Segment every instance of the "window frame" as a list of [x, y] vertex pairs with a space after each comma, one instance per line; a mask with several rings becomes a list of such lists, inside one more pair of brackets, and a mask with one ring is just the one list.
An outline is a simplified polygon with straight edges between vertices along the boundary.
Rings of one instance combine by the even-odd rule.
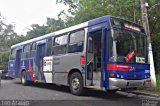
[[[27, 44], [23, 46], [23, 51], [22, 56], [23, 60], [25, 58], [30, 58], [31, 56], [31, 45], [33, 44]], [[25, 47], [26, 47], [29, 46], [29, 50], [27, 51], [25, 51]], [[27, 54], [28, 52], [28, 55], [26, 55]], [[25, 53], [25, 56], [24, 55]]]
[[[68, 48], [67, 53], [80, 53], [84, 51], [84, 47], [85, 39], [85, 29], [83, 28], [80, 29], [72, 31], [69, 33], [68, 42]], [[70, 43], [70, 39], [71, 35], [72, 34], [80, 31], [83, 31], [83, 36], [84, 34], [83, 39], [83, 40], [79, 42]], [[70, 44], [79, 44], [77, 43], [82, 43], [83, 48], [82, 51], [78, 52], [80, 51], [74, 52], [69, 52], [69, 48]]]
[[[37, 45], [36, 42], [34, 42], [30, 45], [30, 57], [35, 57], [36, 56]], [[34, 49], [33, 49], [33, 45], [34, 45]], [[35, 44], [35, 45], [34, 45]]]
[[[10, 60], [16, 60], [16, 48], [11, 48], [10, 53]], [[13, 52], [14, 49], [14, 54]]]
[[[68, 50], [68, 43], [69, 37], [69, 33], [65, 33], [58, 35], [53, 38], [52, 39], [52, 50], [51, 53], [52, 51], [52, 55], [63, 55], [67, 54]], [[67, 36], [67, 40], [66, 44], [59, 45], [55, 45], [55, 41], [56, 39], [57, 38], [63, 36]], [[66, 48], [65, 53], [57, 53], [55, 54], [54, 51], [56, 50], [54, 50], [57, 46], [57, 48], [62, 46], [66, 46]]]
[[[52, 53], [53, 47], [53, 41], [54, 37], [51, 37], [46, 39], [48, 40], [46, 44], [47, 46], [47, 52], [46, 56], [50, 56], [54, 53]], [[51, 49], [49, 54], [48, 51], [49, 53], [48, 48], [49, 41], [51, 43], [50, 48]]]

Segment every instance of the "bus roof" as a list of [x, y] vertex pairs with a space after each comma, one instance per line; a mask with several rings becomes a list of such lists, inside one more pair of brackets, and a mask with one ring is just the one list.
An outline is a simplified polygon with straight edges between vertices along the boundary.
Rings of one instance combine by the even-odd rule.
[[83, 28], [88, 26], [88, 21], [74, 26], [72, 26], [67, 28], [54, 32], [44, 35], [42, 35], [42, 36], [31, 39], [17, 44], [11, 46], [11, 48], [15, 48], [15, 47], [27, 44], [41, 40], [51, 37], [53, 37], [53, 36], [61, 34], [66, 33], [70, 31], [77, 30], [75, 29]]
[[51, 37], [61, 34], [66, 33], [70, 31], [76, 30], [82, 28], [89, 26], [95, 25], [96, 24], [101, 23], [105, 21], [106, 21], [111, 17], [123, 20], [131, 23], [141, 27], [143, 28], [143, 27], [135, 23], [121, 18], [113, 16], [107, 15], [105, 16], [104, 16], [90, 20], [86, 22], [76, 25], [63, 29], [58, 31], [47, 34], [42, 36], [31, 39], [17, 44], [11, 46], [11, 48], [13, 48], [27, 44], [41, 40]]

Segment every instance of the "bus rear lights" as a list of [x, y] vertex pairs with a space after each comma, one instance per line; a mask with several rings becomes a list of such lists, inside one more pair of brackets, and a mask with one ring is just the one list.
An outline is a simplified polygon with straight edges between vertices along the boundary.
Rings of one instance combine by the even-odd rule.
[[110, 73], [109, 76], [111, 77], [115, 77], [115, 74], [114, 73]]
[[81, 65], [85, 65], [85, 56], [80, 56], [80, 63]]
[[151, 82], [150, 78], [149, 80], [146, 80], [146, 83], [151, 83]]

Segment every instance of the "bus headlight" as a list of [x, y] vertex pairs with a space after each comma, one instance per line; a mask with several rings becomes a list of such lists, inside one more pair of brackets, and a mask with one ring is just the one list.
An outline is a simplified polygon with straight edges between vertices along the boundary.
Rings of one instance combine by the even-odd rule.
[[115, 77], [115, 74], [114, 73], [110, 73], [109, 76], [111, 77]]
[[122, 74], [121, 77], [122, 78], [124, 78]]
[[121, 77], [119, 76], [121, 75], [117, 74], [117, 78]]

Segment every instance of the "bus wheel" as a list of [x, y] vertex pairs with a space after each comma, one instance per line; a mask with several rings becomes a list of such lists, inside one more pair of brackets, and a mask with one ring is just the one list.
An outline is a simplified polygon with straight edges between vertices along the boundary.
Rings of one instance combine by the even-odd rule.
[[83, 91], [84, 91], [83, 84], [83, 80], [81, 74], [78, 72], [74, 72], [76, 73], [73, 73], [70, 77], [69, 85], [71, 93], [75, 95], [82, 95]]
[[27, 85], [27, 79], [26, 81], [27, 76], [26, 78], [26, 72], [24, 70], [21, 75], [21, 82], [23, 85]]

